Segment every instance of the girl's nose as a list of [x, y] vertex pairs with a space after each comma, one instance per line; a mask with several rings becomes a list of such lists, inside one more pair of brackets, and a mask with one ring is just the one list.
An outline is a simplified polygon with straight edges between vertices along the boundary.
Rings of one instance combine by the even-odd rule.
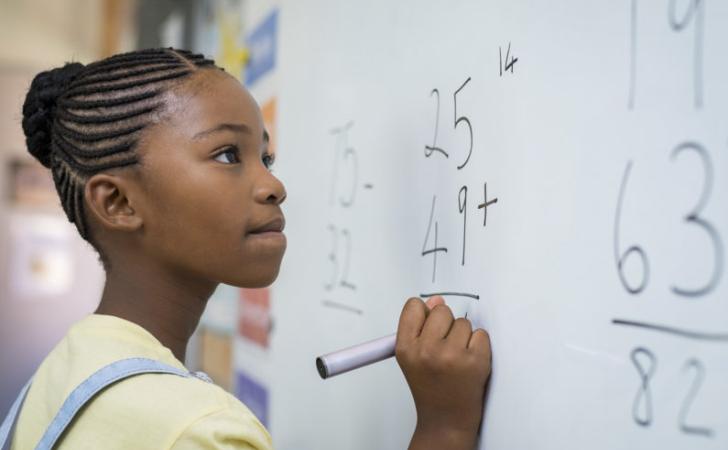
[[260, 203], [269, 204], [274, 204], [279, 205], [284, 201], [287, 195], [285, 188], [281, 181], [266, 170], [265, 174], [261, 178], [255, 189], [255, 200]]

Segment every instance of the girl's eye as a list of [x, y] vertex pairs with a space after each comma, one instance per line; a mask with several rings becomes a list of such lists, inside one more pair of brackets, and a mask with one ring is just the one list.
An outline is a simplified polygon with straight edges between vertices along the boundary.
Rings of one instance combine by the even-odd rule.
[[262, 156], [262, 160], [266, 168], [270, 170], [276, 158], [272, 155], [267, 153]]
[[[230, 146], [223, 151], [216, 155], [215, 160], [226, 164], [231, 163], [240, 163], [239, 154], [239, 149], [235, 146]], [[220, 160], [222, 156], [224, 160]]]

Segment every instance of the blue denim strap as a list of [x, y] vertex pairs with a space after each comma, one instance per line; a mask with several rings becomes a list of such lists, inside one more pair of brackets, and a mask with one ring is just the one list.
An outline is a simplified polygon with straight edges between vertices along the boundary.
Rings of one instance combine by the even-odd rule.
[[[99, 392], [115, 382], [134, 375], [145, 373], [167, 373], [187, 377], [194, 376], [208, 382], [213, 382], [202, 372], [190, 373], [185, 370], [181, 370], [156, 360], [145, 358], [127, 358], [110, 363], [97, 371], [75, 388], [64, 402], [36, 447], [36, 450], [51, 450], [63, 432], [81, 408]], [[15, 423], [16, 415], [31, 382], [32, 378], [26, 384], [0, 429], [0, 444], [4, 444], [10, 431], [11, 426]]]

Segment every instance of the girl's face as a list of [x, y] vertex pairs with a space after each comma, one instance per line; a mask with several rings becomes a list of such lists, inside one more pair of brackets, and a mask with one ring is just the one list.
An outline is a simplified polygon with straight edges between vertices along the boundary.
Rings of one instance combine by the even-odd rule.
[[143, 219], [142, 239], [143, 251], [183, 274], [242, 287], [261, 287], [269, 285], [277, 277], [286, 245], [286, 236], [282, 233], [284, 218], [280, 205], [286, 197], [285, 187], [267, 168], [272, 159], [267, 149], [268, 139], [258, 106], [246, 89], [235, 78], [216, 70], [201, 70], [181, 86], [168, 94], [168, 113], [160, 123], [149, 128], [138, 148], [142, 161], [140, 186], [144, 191], [137, 205]]

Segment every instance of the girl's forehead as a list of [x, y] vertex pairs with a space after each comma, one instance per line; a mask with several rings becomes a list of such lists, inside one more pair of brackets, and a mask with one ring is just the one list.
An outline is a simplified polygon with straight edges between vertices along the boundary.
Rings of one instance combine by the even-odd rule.
[[202, 129], [221, 123], [241, 123], [253, 129], [262, 130], [262, 116], [257, 104], [250, 94], [239, 81], [227, 74], [209, 70], [204, 70], [174, 89], [169, 91], [165, 97], [166, 102], [169, 124], [184, 130], [186, 134], [193, 135]]

